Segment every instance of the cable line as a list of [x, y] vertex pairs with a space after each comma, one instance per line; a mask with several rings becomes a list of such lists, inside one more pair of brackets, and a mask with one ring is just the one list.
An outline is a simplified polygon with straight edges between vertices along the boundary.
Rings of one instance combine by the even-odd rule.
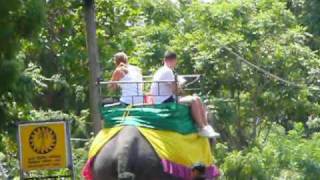
[[290, 86], [293, 86], [301, 88], [306, 87], [310, 90], [316, 91], [320, 91], [320, 88], [315, 86], [308, 86], [298, 83], [290, 81], [289, 81], [278, 76], [250, 62], [243, 57], [237, 53], [233, 51], [233, 49], [223, 44], [218, 40], [214, 37], [212, 37], [215, 42], [220, 46], [228, 51], [232, 54], [237, 57], [236, 60], [238, 60], [237, 58], [250, 67], [252, 67], [258, 71], [262, 73], [267, 75], [268, 76], [273, 78], [274, 79], [284, 83]]

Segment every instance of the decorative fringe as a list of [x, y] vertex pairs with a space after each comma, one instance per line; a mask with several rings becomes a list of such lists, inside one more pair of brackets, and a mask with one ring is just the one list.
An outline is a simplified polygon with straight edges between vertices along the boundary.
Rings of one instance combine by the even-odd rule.
[[[168, 160], [164, 159], [161, 159], [161, 162], [163, 166], [164, 172], [169, 174], [173, 176], [182, 178], [186, 180], [190, 180], [191, 179], [192, 169], [183, 165], [177, 164]], [[221, 175], [217, 167], [213, 165], [211, 165], [206, 168], [206, 178], [209, 179], [213, 179]]]
[[[161, 162], [163, 167], [164, 172], [176, 177], [179, 177], [186, 180], [190, 180], [191, 178], [191, 176], [192, 168], [187, 167], [183, 165], [177, 164], [168, 160], [162, 159], [161, 158]], [[82, 171], [82, 173], [83, 177], [87, 180], [93, 180], [93, 175], [92, 168], [93, 166], [94, 158], [90, 158], [86, 163]], [[214, 179], [219, 176], [220, 176], [220, 173], [217, 167], [213, 165], [211, 165], [206, 168], [206, 175], [207, 179]]]
[[85, 165], [83, 169], [82, 170], [82, 174], [85, 180], [93, 180], [93, 174], [92, 170], [94, 159], [95, 158], [92, 158], [88, 160]]

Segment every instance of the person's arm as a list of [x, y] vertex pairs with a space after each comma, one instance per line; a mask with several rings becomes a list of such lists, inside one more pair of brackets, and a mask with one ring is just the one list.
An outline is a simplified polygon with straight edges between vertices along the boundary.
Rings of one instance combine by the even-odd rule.
[[[113, 73], [110, 81], [117, 81], [121, 78], [118, 77], [122, 75], [120, 74], [121, 72], [117, 70], [116, 69]], [[108, 88], [112, 91], [115, 91], [118, 87], [117, 83], [110, 83], [112, 84], [108, 84]]]
[[172, 70], [168, 70], [166, 71], [165, 71], [161, 74], [160, 79], [161, 80], [174, 81], [172, 82], [167, 82], [166, 84], [172, 89], [172, 93], [176, 95], [180, 95], [178, 94], [182, 93], [182, 89], [179, 83], [175, 81], [178, 81], [178, 77], [177, 76], [177, 80]]
[[172, 90], [175, 95], [180, 95], [184, 93], [183, 88], [183, 87], [186, 82], [186, 81], [182, 76], [174, 75], [173, 73], [174, 80], [175, 80], [172, 84], [171, 86]]
[[175, 94], [178, 95], [182, 95], [184, 92], [183, 88], [186, 82], [187, 82], [186, 78], [185, 80], [182, 76], [177, 75], [177, 77], [175, 77], [176, 82], [174, 82], [175, 84], [174, 88], [173, 86]]
[[172, 82], [171, 85], [172, 91], [175, 95], [179, 95], [183, 93], [183, 90], [181, 85], [177, 82]]
[[[112, 75], [111, 80], [112, 81], [118, 81], [122, 79], [127, 72], [128, 72], [127, 67], [125, 64], [120, 64], [115, 70]], [[108, 88], [112, 91], [114, 91], [118, 88], [118, 84], [116, 83], [110, 83], [112, 84], [108, 84]]]

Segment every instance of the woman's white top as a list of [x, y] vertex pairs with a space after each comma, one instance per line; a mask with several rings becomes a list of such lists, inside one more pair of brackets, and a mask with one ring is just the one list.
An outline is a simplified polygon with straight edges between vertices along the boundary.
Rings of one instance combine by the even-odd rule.
[[[128, 73], [124, 75], [124, 77], [118, 81], [122, 82], [133, 82], [131, 83], [119, 83], [118, 85], [120, 86], [121, 90], [121, 94], [120, 101], [127, 104], [132, 104], [134, 105], [143, 103], [143, 82], [142, 84], [143, 78], [140, 68], [137, 67], [132, 65], [128, 65]], [[134, 83], [136, 82], [141, 82], [139, 83]]]

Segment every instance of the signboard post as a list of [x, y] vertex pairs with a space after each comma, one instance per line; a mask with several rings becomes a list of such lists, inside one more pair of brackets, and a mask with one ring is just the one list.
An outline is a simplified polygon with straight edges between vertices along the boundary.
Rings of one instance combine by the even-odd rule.
[[[65, 177], [69, 177], [74, 180], [72, 156], [70, 138], [70, 130], [68, 121], [62, 120], [55, 120], [53, 121], [45, 121], [23, 122], [18, 122], [18, 133], [17, 135], [19, 147], [20, 173], [20, 178], [25, 180], [24, 173], [25, 172], [36, 170], [55, 170], [67, 168], [69, 169], [70, 173], [69, 175], [62, 175]], [[55, 177], [50, 176], [50, 178], [55, 178]], [[47, 177], [40, 177], [43, 178], [49, 178]], [[57, 178], [62, 176], [57, 176]]]

